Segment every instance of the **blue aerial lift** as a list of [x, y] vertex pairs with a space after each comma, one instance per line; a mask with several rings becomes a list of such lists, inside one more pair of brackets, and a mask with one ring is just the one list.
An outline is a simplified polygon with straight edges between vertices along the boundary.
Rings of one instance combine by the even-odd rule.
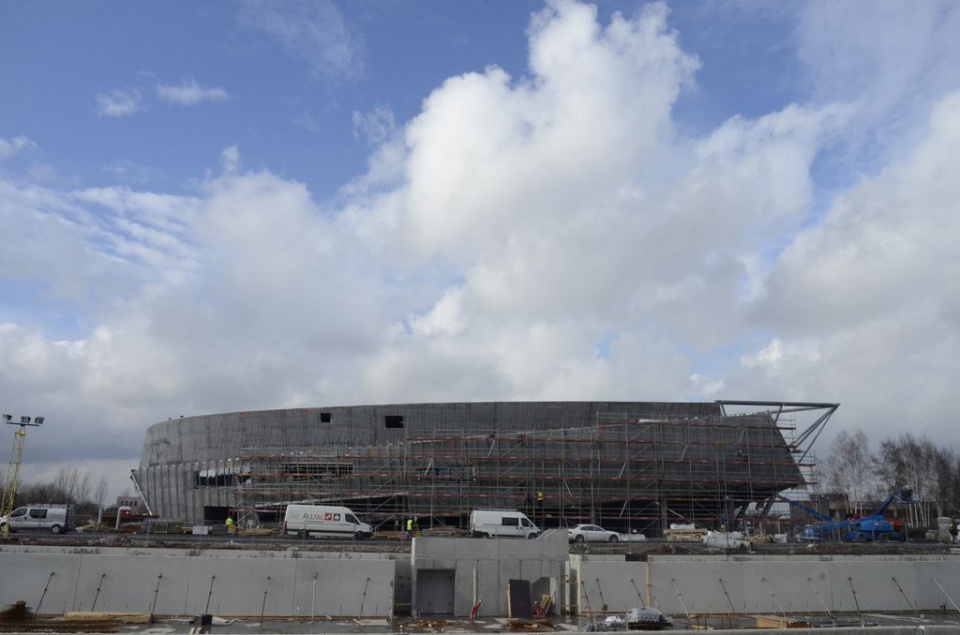
[[786, 502], [800, 509], [821, 522], [808, 524], [804, 530], [804, 538], [808, 540], [822, 540], [831, 536], [840, 538], [845, 541], [861, 542], [884, 541], [904, 541], [906, 537], [900, 522], [888, 519], [882, 515], [892, 503], [909, 504], [913, 503], [911, 487], [905, 487], [891, 494], [871, 515], [857, 518], [835, 519], [801, 503], [779, 495], [778, 499]]

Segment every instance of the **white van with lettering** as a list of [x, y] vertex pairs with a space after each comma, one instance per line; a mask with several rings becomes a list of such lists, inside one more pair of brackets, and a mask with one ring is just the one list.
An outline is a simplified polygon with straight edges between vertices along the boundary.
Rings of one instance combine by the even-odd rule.
[[9, 532], [24, 531], [48, 531], [55, 534], [71, 531], [76, 528], [76, 514], [73, 506], [65, 505], [28, 505], [14, 509], [8, 516], [0, 517], [0, 531], [9, 522]]
[[350, 538], [360, 540], [372, 537], [373, 529], [369, 524], [361, 522], [350, 509], [340, 506], [308, 505], [301, 504], [289, 504], [286, 509], [283, 526], [285, 535], [294, 535], [302, 537], [327, 537]]
[[474, 537], [508, 537], [535, 538], [540, 535], [541, 531], [523, 512], [508, 510], [487, 510], [479, 509], [472, 511], [470, 519], [470, 531]]

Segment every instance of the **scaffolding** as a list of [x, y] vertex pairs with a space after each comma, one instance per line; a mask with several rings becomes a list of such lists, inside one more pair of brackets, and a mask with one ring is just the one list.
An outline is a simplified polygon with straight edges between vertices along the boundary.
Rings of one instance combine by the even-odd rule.
[[[286, 503], [305, 502], [346, 505], [380, 529], [399, 529], [405, 517], [419, 516], [421, 526], [465, 527], [473, 508], [522, 509], [542, 528], [568, 526], [586, 521], [620, 531], [658, 535], [673, 522], [692, 523], [705, 528], [731, 527], [750, 509], [766, 509], [778, 492], [804, 485], [808, 447], [796, 442], [796, 426], [790, 411], [681, 417], [643, 417], [599, 412], [589, 426], [504, 431], [455, 428], [448, 423], [407, 434], [402, 442], [379, 445], [298, 449], [282, 448], [247, 448], [232, 462], [236, 512], [243, 521], [264, 525], [280, 523]], [[810, 427], [799, 434], [802, 439], [810, 439]]]

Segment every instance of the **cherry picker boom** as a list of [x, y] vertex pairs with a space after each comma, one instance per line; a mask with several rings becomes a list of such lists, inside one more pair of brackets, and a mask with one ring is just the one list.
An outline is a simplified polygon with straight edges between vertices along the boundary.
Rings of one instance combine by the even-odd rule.
[[887, 519], [883, 514], [892, 503], [913, 504], [912, 491], [911, 487], [905, 487], [893, 493], [870, 515], [856, 518], [835, 519], [803, 504], [778, 495], [777, 498], [797, 507], [821, 522], [808, 524], [804, 529], [804, 538], [808, 540], [823, 540], [832, 537], [838, 537], [845, 541], [866, 542], [871, 541], [901, 541], [906, 539], [901, 522]]

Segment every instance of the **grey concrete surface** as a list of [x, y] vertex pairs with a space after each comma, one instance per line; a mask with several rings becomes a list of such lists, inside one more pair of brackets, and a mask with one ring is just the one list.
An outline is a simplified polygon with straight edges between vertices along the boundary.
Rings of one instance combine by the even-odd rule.
[[627, 562], [622, 559], [571, 556], [572, 579], [577, 591], [572, 608], [582, 614], [604, 611], [623, 612], [643, 601], [671, 614], [776, 613], [848, 613], [874, 611], [933, 611], [960, 601], [960, 557], [953, 555], [931, 556], [650, 556], [647, 562]]
[[187, 616], [209, 613], [221, 616], [316, 618], [391, 618], [410, 612], [416, 617], [432, 613], [454, 618], [467, 616], [476, 600], [482, 601], [481, 618], [507, 616], [506, 590], [509, 579], [529, 580], [534, 596], [550, 593], [559, 616], [575, 615], [580, 622], [650, 604], [668, 615], [689, 621], [693, 615], [744, 617], [754, 614], [865, 615], [935, 615], [953, 619], [960, 614], [960, 554], [893, 556], [867, 555], [650, 555], [647, 561], [627, 561], [624, 555], [569, 554], [565, 537], [561, 531], [538, 540], [415, 538], [410, 554], [380, 552], [216, 549], [211, 550], [0, 545], [0, 608], [22, 600], [42, 615], [51, 616], [71, 611], [146, 611], [162, 616]]
[[395, 560], [379, 554], [351, 554], [350, 558], [337, 553], [288, 551], [280, 552], [215, 550], [201, 552], [161, 549], [98, 549], [4, 546], [0, 554], [0, 606], [24, 600], [42, 615], [62, 614], [68, 611], [122, 611], [151, 612], [158, 615], [193, 615], [207, 613], [230, 616], [329, 616], [386, 617], [393, 615]]
[[482, 602], [481, 615], [507, 615], [506, 589], [509, 579], [527, 580], [531, 583], [534, 598], [547, 593], [555, 598], [560, 595], [568, 553], [567, 532], [551, 532], [535, 540], [513, 539], [416, 538], [411, 553], [414, 614], [430, 612], [424, 610], [427, 605], [437, 606], [428, 599], [428, 594], [444, 591], [421, 583], [425, 572], [448, 571], [452, 573], [453, 588], [450, 592], [452, 616], [468, 616], [476, 601]]

